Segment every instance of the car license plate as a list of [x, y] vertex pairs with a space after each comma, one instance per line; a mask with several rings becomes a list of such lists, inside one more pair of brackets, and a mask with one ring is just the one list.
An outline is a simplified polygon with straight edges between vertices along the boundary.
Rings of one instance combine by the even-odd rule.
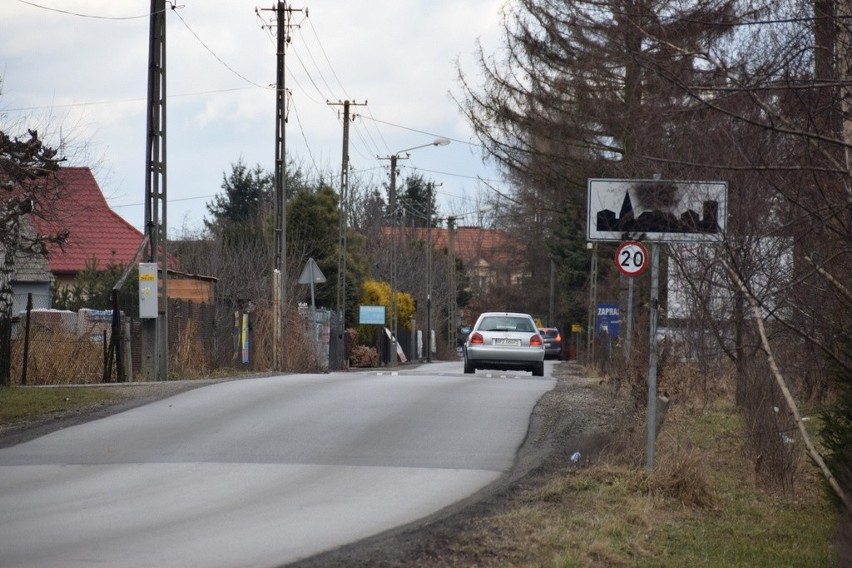
[[502, 338], [494, 338], [494, 345], [503, 346], [520, 346], [521, 342], [520, 339]]

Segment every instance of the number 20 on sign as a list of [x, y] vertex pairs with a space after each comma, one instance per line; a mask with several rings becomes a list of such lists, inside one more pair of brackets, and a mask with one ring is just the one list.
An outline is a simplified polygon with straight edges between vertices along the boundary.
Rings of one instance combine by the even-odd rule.
[[646, 247], [638, 242], [628, 241], [620, 244], [616, 252], [615, 261], [618, 268], [624, 275], [633, 277], [642, 274], [647, 267], [649, 256]]

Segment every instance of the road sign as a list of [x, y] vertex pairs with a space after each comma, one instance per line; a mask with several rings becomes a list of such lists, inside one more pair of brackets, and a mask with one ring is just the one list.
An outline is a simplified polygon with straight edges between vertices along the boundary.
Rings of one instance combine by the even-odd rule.
[[725, 235], [727, 216], [727, 183], [715, 181], [625, 180], [607, 179], [588, 179], [588, 227], [587, 236], [590, 241], [619, 241], [640, 239], [646, 242], [720, 242]]
[[597, 335], [605, 334], [612, 338], [618, 338], [620, 334], [620, 325], [621, 317], [618, 305], [614, 304], [598, 304], [596, 307], [595, 330]]
[[620, 244], [616, 251], [615, 260], [617, 267], [624, 275], [633, 277], [642, 274], [648, 266], [649, 260], [648, 250], [641, 243], [633, 241], [628, 241]]
[[301, 284], [318, 284], [327, 282], [326, 278], [313, 258], [309, 258], [302, 272], [298, 281]]
[[385, 306], [371, 306], [361, 305], [359, 309], [359, 324], [366, 325], [384, 325], [386, 320], [385, 315]]

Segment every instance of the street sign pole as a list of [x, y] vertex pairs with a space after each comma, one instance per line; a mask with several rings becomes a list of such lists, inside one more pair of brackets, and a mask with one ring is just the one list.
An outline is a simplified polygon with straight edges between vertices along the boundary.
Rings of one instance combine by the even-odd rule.
[[624, 346], [625, 348], [625, 358], [629, 362], [632, 344], [633, 315], [634, 303], [633, 299], [634, 289], [634, 278], [628, 278], [627, 316], [625, 338]]
[[634, 282], [633, 278], [642, 274], [647, 269], [649, 256], [647, 249], [642, 243], [633, 241], [627, 241], [620, 244], [616, 251], [615, 260], [616, 265], [620, 272], [629, 278], [628, 282], [627, 315], [625, 342], [625, 358], [629, 361], [632, 341], [633, 315], [633, 298]]
[[647, 430], [647, 468], [649, 472], [653, 472], [655, 464], [655, 458], [657, 383], [657, 336], [659, 274], [659, 244], [653, 243], [651, 250], [651, 290], [649, 354]]

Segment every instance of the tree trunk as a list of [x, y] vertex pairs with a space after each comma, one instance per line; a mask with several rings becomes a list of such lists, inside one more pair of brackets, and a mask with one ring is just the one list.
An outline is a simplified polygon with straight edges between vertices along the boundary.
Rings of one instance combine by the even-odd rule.
[[14, 248], [6, 245], [4, 255], [0, 269], [0, 385], [5, 386], [10, 385], [11, 367], [11, 335], [14, 297], [12, 286], [12, 276], [15, 271], [14, 267], [15, 255]]

